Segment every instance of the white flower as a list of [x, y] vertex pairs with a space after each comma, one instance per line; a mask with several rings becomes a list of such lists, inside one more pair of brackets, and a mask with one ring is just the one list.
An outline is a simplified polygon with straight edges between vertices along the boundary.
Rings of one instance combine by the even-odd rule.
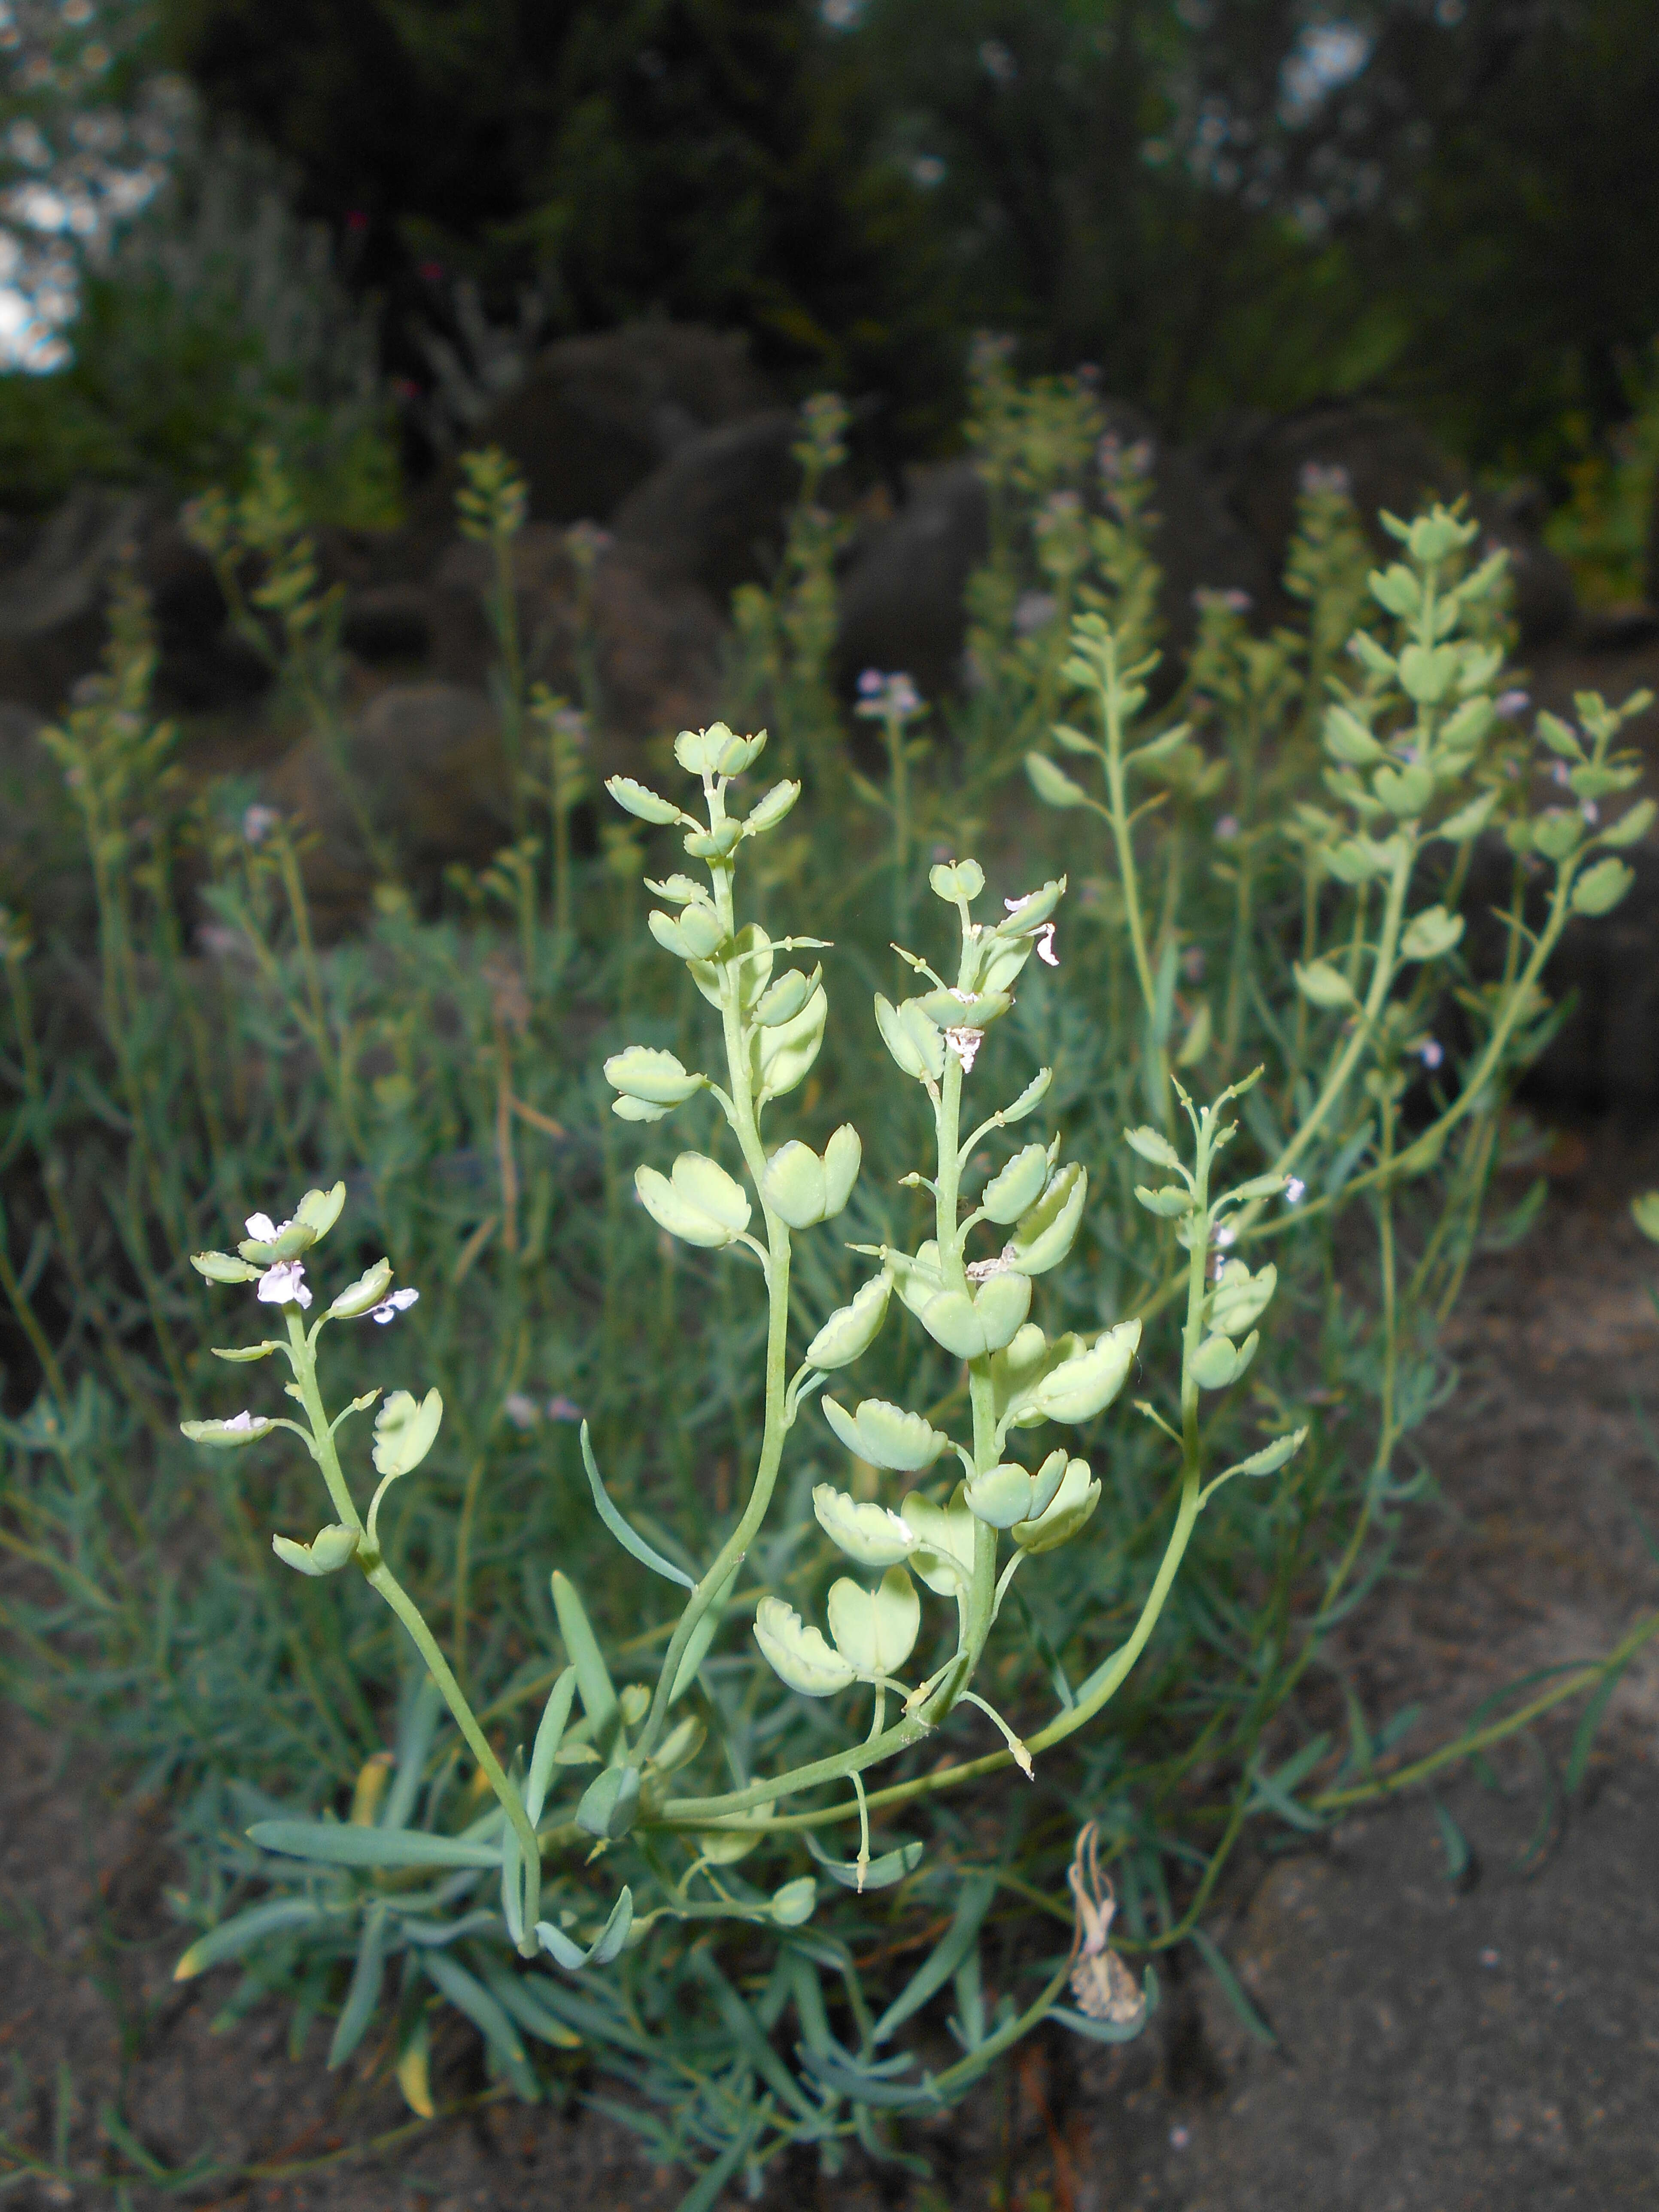
[[1283, 1194], [1285, 1203], [1294, 1206], [1300, 1202], [1305, 1193], [1305, 1184], [1302, 1178], [1293, 1176], [1287, 1179]]
[[254, 804], [248, 806], [244, 811], [241, 826], [243, 837], [248, 844], [258, 846], [279, 823], [280, 817], [276, 810], [266, 805]]
[[951, 1026], [945, 1030], [945, 1036], [961, 1063], [964, 1074], [971, 1072], [978, 1050], [982, 1041], [982, 1030], [965, 1026]]
[[522, 1392], [516, 1391], [507, 1395], [503, 1402], [503, 1412], [513, 1425], [521, 1431], [526, 1431], [536, 1425], [540, 1418], [540, 1410], [533, 1400]]
[[1039, 959], [1046, 964], [1057, 968], [1060, 963], [1057, 955], [1054, 949], [1055, 926], [1052, 921], [1041, 926], [1036, 933], [1037, 939], [1036, 949]]
[[240, 1432], [252, 1432], [254, 1427], [254, 1418], [249, 1411], [246, 1409], [224, 1421], [225, 1430]]
[[1419, 1056], [1425, 1068], [1431, 1070], [1437, 1068], [1442, 1064], [1444, 1056], [1443, 1048], [1437, 1040], [1429, 1037], [1419, 1048]]
[[416, 1288], [406, 1286], [394, 1291], [383, 1303], [372, 1310], [368, 1318], [382, 1326], [389, 1324], [398, 1312], [405, 1310], [417, 1302], [420, 1293]]
[[305, 1285], [303, 1266], [296, 1260], [273, 1264], [259, 1279], [257, 1295], [260, 1301], [279, 1305], [293, 1303], [307, 1309], [312, 1302], [312, 1292]]
[[262, 1243], [272, 1243], [289, 1224], [285, 1223], [278, 1227], [265, 1212], [257, 1212], [246, 1218], [245, 1227], [249, 1238]]
[[1226, 813], [1215, 823], [1213, 835], [1218, 842], [1231, 842], [1239, 836], [1239, 824], [1236, 817]]

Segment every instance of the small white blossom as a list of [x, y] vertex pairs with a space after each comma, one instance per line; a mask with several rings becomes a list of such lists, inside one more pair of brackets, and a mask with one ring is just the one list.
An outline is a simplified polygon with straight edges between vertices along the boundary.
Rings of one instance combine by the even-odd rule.
[[1033, 590], [1022, 594], [1014, 609], [1013, 623], [1017, 634], [1023, 637], [1030, 636], [1048, 628], [1058, 614], [1058, 601], [1052, 593]]
[[951, 1026], [945, 1030], [945, 1036], [961, 1063], [964, 1074], [971, 1072], [978, 1050], [982, 1041], [982, 1032], [979, 1030], [964, 1026]]
[[515, 1391], [507, 1395], [503, 1402], [503, 1411], [510, 1423], [520, 1431], [527, 1431], [536, 1425], [540, 1418], [540, 1410], [533, 1400], [523, 1392]]
[[293, 1303], [307, 1309], [312, 1302], [312, 1293], [304, 1283], [304, 1267], [297, 1260], [274, 1263], [259, 1279], [256, 1294], [260, 1301], [279, 1305]]
[[241, 830], [245, 842], [252, 847], [260, 844], [276, 826], [280, 819], [277, 810], [267, 805], [253, 804], [246, 808], [242, 817]]
[[240, 1432], [252, 1432], [255, 1425], [254, 1419], [250, 1411], [245, 1409], [225, 1421], [223, 1425], [227, 1430]]
[[1293, 1206], [1298, 1204], [1305, 1194], [1305, 1184], [1302, 1178], [1291, 1176], [1286, 1182], [1283, 1194], [1285, 1202]]
[[1036, 934], [1037, 939], [1036, 948], [1039, 959], [1046, 964], [1057, 968], [1060, 963], [1058, 957], [1054, 949], [1056, 926], [1052, 922], [1042, 924]]
[[1239, 836], [1239, 824], [1236, 817], [1226, 813], [1218, 819], [1214, 827], [1214, 836], [1219, 842], [1231, 842]]
[[1419, 1048], [1419, 1056], [1425, 1068], [1431, 1070], [1439, 1067], [1444, 1057], [1443, 1048], [1437, 1040], [1429, 1037]]
[[268, 1214], [259, 1212], [247, 1218], [244, 1226], [250, 1239], [264, 1243], [273, 1242], [289, 1224], [284, 1224], [279, 1228]]
[[1509, 690], [1499, 695], [1494, 702], [1495, 712], [1504, 720], [1515, 720], [1526, 712], [1530, 702], [1528, 694], [1522, 690]]
[[406, 1286], [394, 1291], [383, 1303], [371, 1310], [369, 1319], [382, 1326], [389, 1324], [398, 1312], [405, 1310], [417, 1302], [420, 1293], [416, 1288]]

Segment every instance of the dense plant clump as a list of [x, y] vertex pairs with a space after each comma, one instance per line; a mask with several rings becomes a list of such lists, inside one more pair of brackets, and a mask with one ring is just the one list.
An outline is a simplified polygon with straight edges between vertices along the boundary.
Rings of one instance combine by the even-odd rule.
[[[1508, 1100], [1551, 1026], [1547, 963], [1569, 921], [1616, 907], [1652, 813], [1619, 734], [1643, 700], [1534, 716], [1510, 677], [1504, 567], [1455, 511], [1385, 520], [1398, 556], [1372, 572], [1357, 515], [1332, 480], [1307, 483], [1287, 581], [1306, 621], [1262, 637], [1229, 599], [1206, 605], [1189, 664], [1158, 690], [1156, 530], [1146, 455], [1102, 438], [1094, 400], [1070, 380], [1024, 386], [982, 354], [971, 435], [994, 497], [962, 702], [929, 705], [900, 672], [871, 672], [848, 719], [829, 684], [836, 533], [807, 501], [774, 586], [738, 607], [732, 722], [678, 734], [599, 797], [582, 783], [583, 714], [529, 686], [506, 589], [494, 601], [514, 836], [447, 915], [415, 911], [392, 836], [362, 804], [379, 881], [372, 927], [326, 953], [311, 933], [301, 830], [228, 786], [188, 796], [146, 702], [154, 654], [142, 602], [123, 599], [106, 674], [47, 738], [83, 820], [99, 916], [96, 1000], [54, 987], [76, 960], [4, 923], [13, 1021], [1, 1286], [39, 1374], [34, 1402], [3, 1423], [4, 1538], [56, 1591], [6, 1601], [15, 1696], [97, 1715], [105, 1748], [178, 1794], [191, 1865], [180, 1975], [236, 1964], [227, 2020], [274, 1992], [331, 2027], [331, 2062], [390, 2068], [416, 2112], [433, 2112], [455, 2022], [471, 2022], [497, 2092], [533, 2099], [580, 2082], [695, 2172], [691, 2205], [795, 2147], [907, 2156], [906, 2118], [944, 2110], [1040, 2021], [1108, 2042], [1137, 2034], [1158, 1996], [1157, 1960], [1190, 1943], [1237, 1993], [1204, 1923], [1246, 1827], [1314, 1828], [1461, 1755], [1390, 1756], [1411, 1716], [1365, 1714], [1329, 1635], [1387, 1571], [1407, 1507], [1429, 1488], [1419, 1437], [1453, 1381], [1436, 1335], [1483, 1240], [1521, 1233], [1542, 1190], [1490, 1224], [1493, 1174], [1524, 1145]], [[236, 606], [325, 739], [338, 736], [336, 633], [278, 463], [268, 455], [242, 499], [204, 501], [191, 522], [234, 591], [250, 550], [260, 581]], [[468, 461], [465, 526], [509, 562], [523, 492], [498, 455]], [[802, 428], [808, 483], [838, 458], [845, 410], [817, 402]], [[1512, 863], [1493, 924], [1474, 927], [1476, 853]], [[186, 870], [209, 920], [181, 934]]]

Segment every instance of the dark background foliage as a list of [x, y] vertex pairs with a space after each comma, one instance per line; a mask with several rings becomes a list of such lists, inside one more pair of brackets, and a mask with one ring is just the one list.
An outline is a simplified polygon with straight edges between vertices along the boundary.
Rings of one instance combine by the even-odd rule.
[[433, 310], [434, 265], [473, 273], [497, 301], [539, 277], [555, 327], [579, 331], [653, 313], [747, 326], [763, 359], [798, 382], [884, 392], [911, 441], [938, 437], [956, 417], [964, 334], [986, 324], [1019, 331], [1033, 366], [1096, 362], [1108, 387], [1188, 429], [1235, 405], [1283, 406], [1332, 389], [1376, 389], [1410, 399], [1475, 460], [1551, 471], [1627, 410], [1630, 362], [1659, 326], [1659, 177], [1650, 149], [1659, 80], [1659, 13], [1644, 0], [162, 0], [161, 44], [210, 105], [268, 137], [298, 167], [305, 210], [335, 225], [351, 281], [383, 294], [389, 350], [413, 369], [409, 319]]

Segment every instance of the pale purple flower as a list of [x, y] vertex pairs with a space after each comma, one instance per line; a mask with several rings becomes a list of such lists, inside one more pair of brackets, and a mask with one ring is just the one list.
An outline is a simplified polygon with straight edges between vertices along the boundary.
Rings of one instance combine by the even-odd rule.
[[407, 1310], [417, 1302], [420, 1293], [416, 1288], [405, 1286], [392, 1291], [384, 1302], [372, 1310], [368, 1318], [382, 1326], [389, 1324], [398, 1313]]
[[304, 1267], [298, 1261], [286, 1261], [273, 1264], [259, 1279], [256, 1295], [260, 1301], [279, 1305], [293, 1303], [307, 1309], [312, 1302], [312, 1293], [304, 1282]]
[[242, 816], [241, 832], [246, 842], [252, 846], [258, 846], [277, 825], [281, 817], [276, 809], [264, 804], [252, 804], [246, 807]]
[[1304, 495], [1347, 495], [1351, 489], [1351, 480], [1348, 471], [1340, 465], [1328, 465], [1310, 460], [1304, 465], [1299, 475], [1299, 487]]
[[965, 1026], [951, 1026], [945, 1030], [945, 1036], [961, 1063], [964, 1074], [970, 1073], [982, 1039], [982, 1033], [980, 1030]]
[[249, 1411], [245, 1409], [225, 1421], [223, 1425], [226, 1430], [240, 1433], [252, 1432], [255, 1425], [254, 1418]]
[[1494, 708], [1498, 716], [1507, 720], [1518, 719], [1527, 709], [1530, 703], [1528, 694], [1524, 690], [1510, 689], [1500, 694], [1494, 702]]
[[1551, 771], [1553, 779], [1558, 785], [1565, 787], [1569, 783], [1571, 772], [1567, 762], [1558, 758], [1554, 763]]
[[854, 713], [865, 719], [905, 721], [924, 712], [923, 703], [910, 676], [902, 672], [885, 675], [872, 667], [862, 673], [858, 681], [859, 702]]
[[1218, 842], [1231, 842], [1239, 836], [1239, 824], [1236, 816], [1226, 814], [1218, 819], [1214, 827], [1214, 836]]
[[556, 1394], [548, 1401], [545, 1411], [549, 1419], [557, 1421], [570, 1423], [580, 1422], [584, 1417], [581, 1407], [563, 1394]]
[[540, 1410], [533, 1400], [524, 1393], [516, 1391], [507, 1395], [504, 1400], [502, 1410], [511, 1424], [520, 1431], [527, 1431], [536, 1425], [540, 1418]]
[[1599, 821], [1599, 807], [1592, 801], [1586, 800], [1582, 804], [1581, 811], [1583, 817], [1586, 823], [1593, 825]]
[[1254, 605], [1252, 594], [1240, 588], [1218, 588], [1199, 586], [1191, 595], [1193, 605], [1200, 612], [1214, 610], [1243, 617], [1250, 611]]
[[1440, 1066], [1444, 1058], [1443, 1048], [1437, 1039], [1430, 1037], [1418, 1048], [1419, 1056], [1425, 1069], [1433, 1070]]
[[1052, 593], [1032, 590], [1022, 594], [1016, 605], [1013, 614], [1013, 624], [1016, 633], [1023, 637], [1031, 635], [1045, 629], [1054, 621], [1058, 611], [1058, 602]]

